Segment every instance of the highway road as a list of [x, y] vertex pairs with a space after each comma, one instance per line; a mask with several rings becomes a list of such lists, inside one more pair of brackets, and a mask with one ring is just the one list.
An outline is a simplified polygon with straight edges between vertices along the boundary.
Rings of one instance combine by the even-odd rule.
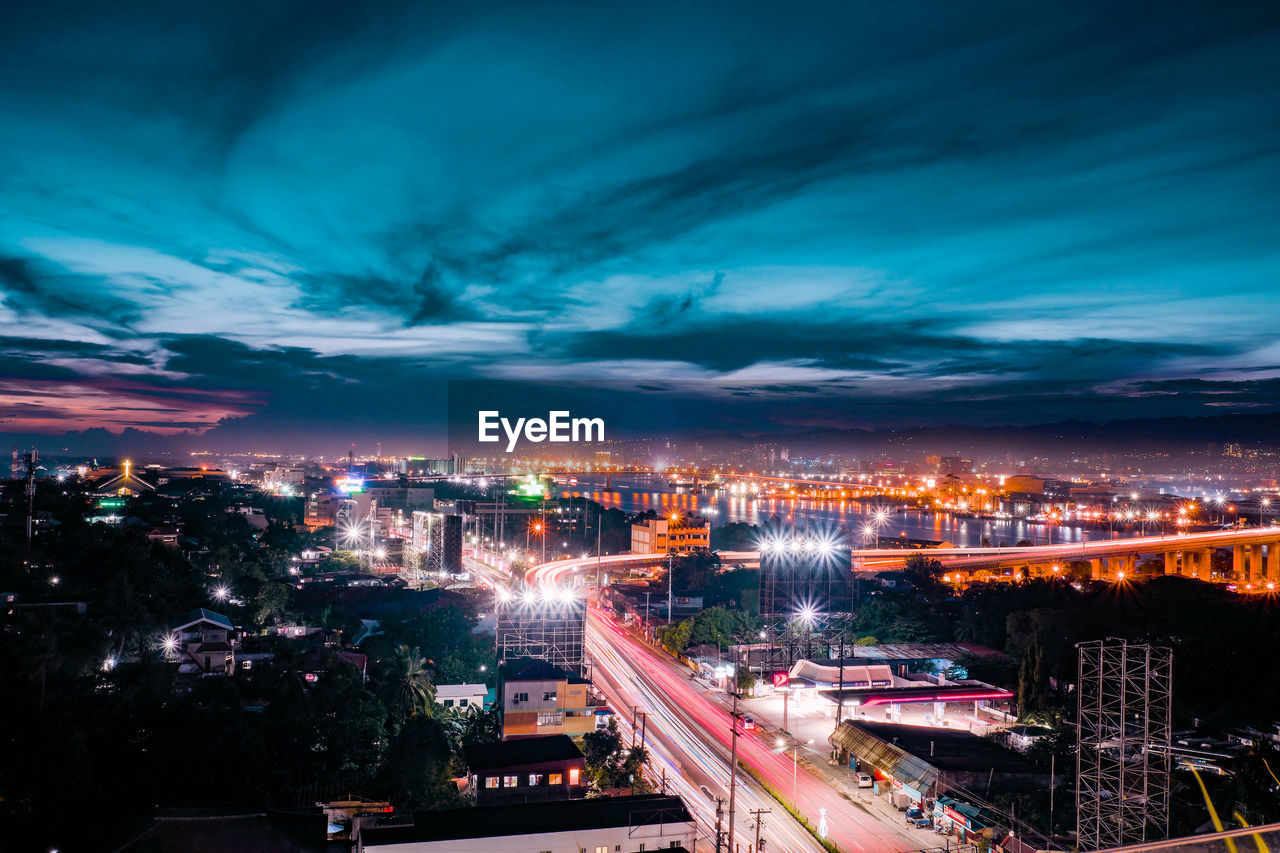
[[[708, 775], [716, 781], [715, 795], [727, 797], [731, 729], [729, 713], [708, 697], [704, 686], [689, 679], [687, 670], [665, 654], [653, 650], [596, 608], [590, 609], [587, 646], [595, 662], [594, 677], [620, 716], [629, 714], [632, 705], [648, 713], [647, 735], [663, 745], [664, 760], [673, 762], [680, 775], [701, 786]], [[775, 791], [788, 798], [813, 824], [818, 825], [824, 809], [829, 839], [849, 853], [900, 853], [932, 844], [921, 832], [869, 812], [864, 805], [850, 801], [820, 779], [794, 765], [790, 755], [779, 752], [764, 734], [745, 733], [738, 738], [738, 761], [754, 769]], [[804, 830], [745, 773], [740, 773], [737, 842], [750, 840], [742, 828], [749, 808], [770, 807], [775, 811], [765, 824], [792, 837], [773, 839], [773, 849], [797, 850], [818, 849], [811, 837], [797, 835]], [[694, 799], [710, 803], [705, 794]]]
[[[711, 699], [703, 685], [690, 679], [689, 671], [660, 650], [652, 649], [594, 606], [589, 611], [586, 644], [593, 667], [593, 681], [615, 711], [621, 728], [629, 735], [632, 709], [649, 714], [643, 730], [656, 777], [665, 767], [668, 789], [680, 793], [709, 834], [714, 826], [716, 797], [725, 800], [724, 827], [727, 832], [731, 742], [730, 714]], [[930, 845], [930, 840], [903, 824], [873, 815], [864, 805], [850, 801], [801, 767], [758, 733], [743, 733], [738, 740], [738, 761], [754, 769], [777, 792], [788, 799], [817, 827], [825, 813], [829, 839], [849, 853], [900, 853]], [[754, 841], [753, 809], [770, 808], [763, 833], [773, 851], [822, 851], [821, 846], [761, 785], [745, 772], [739, 772], [734, 838], [744, 852]], [[581, 571], [588, 582], [594, 581], [595, 558], [581, 558], [534, 566], [526, 580], [531, 584], [565, 584], [571, 571]], [[498, 578], [504, 567], [496, 554], [479, 551], [473, 558], [489, 578]], [[636, 560], [613, 560], [614, 565], [635, 564]]]
[[[648, 672], [637, 666], [627, 647], [615, 644], [605, 621], [593, 616], [588, 632], [587, 645], [594, 664], [593, 681], [615, 711], [626, 742], [631, 743], [632, 710], [638, 708], [649, 715], [640, 727], [650, 756], [649, 766], [654, 779], [666, 778], [666, 792], [680, 794], [697, 819], [705, 839], [699, 848], [713, 851], [717, 797], [723, 801], [721, 827], [727, 834], [730, 777], [728, 748], [707, 735], [696, 718], [674, 701]], [[746, 773], [738, 773], [735, 840], [745, 850], [756, 842], [753, 810], [769, 809], [761, 832], [767, 850], [823, 853], [817, 841]]]

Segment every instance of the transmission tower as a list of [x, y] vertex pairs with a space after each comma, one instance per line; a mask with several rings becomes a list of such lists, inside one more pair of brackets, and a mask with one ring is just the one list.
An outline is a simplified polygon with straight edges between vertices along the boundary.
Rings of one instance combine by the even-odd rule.
[[36, 449], [32, 448], [25, 456], [27, 471], [26, 483], [24, 491], [28, 503], [27, 512], [27, 546], [29, 552], [32, 548], [34, 529], [34, 500], [36, 492], [36, 468], [39, 458]]
[[1082, 851], [1098, 850], [1167, 838], [1169, 821], [1172, 690], [1172, 649], [1148, 645], [1133, 645], [1111, 638], [1078, 644], [1077, 773], [1076, 801], [1078, 846]]

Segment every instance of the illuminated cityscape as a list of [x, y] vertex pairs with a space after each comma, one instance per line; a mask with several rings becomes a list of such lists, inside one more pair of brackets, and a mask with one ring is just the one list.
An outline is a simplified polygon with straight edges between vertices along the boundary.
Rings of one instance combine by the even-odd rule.
[[452, 3], [86, 4], [8, 7], [0, 35], [0, 318], [0, 433], [9, 455], [0, 497], [0, 851], [438, 853], [1266, 853], [1280, 843], [1280, 306], [1279, 6], [1265, 3], [899, 4]]

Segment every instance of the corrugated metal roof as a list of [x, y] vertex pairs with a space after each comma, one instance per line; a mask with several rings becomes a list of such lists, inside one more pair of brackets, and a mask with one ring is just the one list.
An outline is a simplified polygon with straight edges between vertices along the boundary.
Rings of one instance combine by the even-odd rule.
[[202, 608], [198, 608], [185, 614], [182, 618], [183, 622], [175, 630], [179, 630], [202, 621], [208, 621], [228, 629], [233, 629], [233, 625], [229, 618], [224, 615]]
[[890, 776], [897, 779], [921, 792], [927, 792], [937, 779], [938, 770], [930, 764], [879, 738], [855, 724], [844, 721], [829, 738], [832, 745], [846, 750]]

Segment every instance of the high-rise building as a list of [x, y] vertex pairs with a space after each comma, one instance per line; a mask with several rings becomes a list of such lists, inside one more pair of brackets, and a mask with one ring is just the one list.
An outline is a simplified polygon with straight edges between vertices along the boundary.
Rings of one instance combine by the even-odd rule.
[[971, 473], [971, 462], [968, 469], [963, 464], [965, 460], [958, 456], [944, 456], [939, 459], [938, 468], [938, 472], [939, 476], [944, 477], [953, 476], [959, 478]]

